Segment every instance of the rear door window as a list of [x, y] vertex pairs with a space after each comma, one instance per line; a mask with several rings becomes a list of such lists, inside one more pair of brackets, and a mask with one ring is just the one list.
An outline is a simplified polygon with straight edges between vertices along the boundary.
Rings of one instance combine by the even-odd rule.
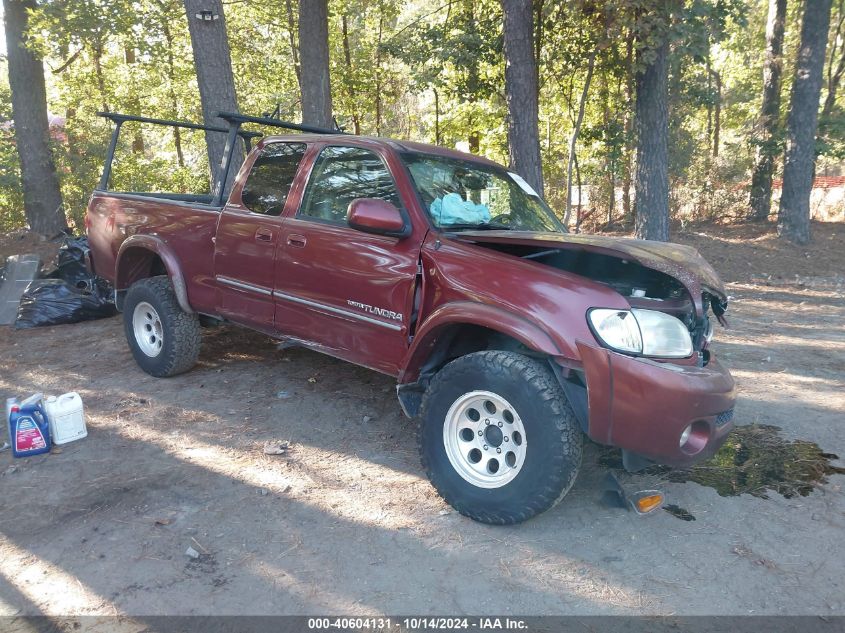
[[245, 183], [241, 196], [242, 203], [253, 213], [271, 216], [277, 216], [282, 213], [299, 165], [306, 149], [305, 143], [273, 143], [265, 146], [254, 163]]

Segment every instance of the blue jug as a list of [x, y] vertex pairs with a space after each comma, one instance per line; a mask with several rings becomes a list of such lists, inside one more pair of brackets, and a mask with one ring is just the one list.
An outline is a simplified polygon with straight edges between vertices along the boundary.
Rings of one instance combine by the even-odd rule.
[[20, 458], [49, 452], [51, 448], [51, 443], [48, 419], [40, 398], [36, 399], [30, 397], [21, 404], [12, 404], [9, 419], [9, 427], [10, 441], [13, 457]]

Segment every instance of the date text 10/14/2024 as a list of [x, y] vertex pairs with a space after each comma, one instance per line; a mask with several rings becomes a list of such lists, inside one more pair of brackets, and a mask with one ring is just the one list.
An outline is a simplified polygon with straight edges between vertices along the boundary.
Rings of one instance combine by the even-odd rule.
[[434, 630], [448, 631], [465, 630], [527, 630], [527, 623], [523, 619], [504, 617], [477, 617], [473, 618], [459, 617], [455, 618], [447, 617], [406, 617], [400, 618], [378, 617], [341, 617], [337, 618], [308, 618], [308, 630], [382, 631], [401, 630], [415, 631]]

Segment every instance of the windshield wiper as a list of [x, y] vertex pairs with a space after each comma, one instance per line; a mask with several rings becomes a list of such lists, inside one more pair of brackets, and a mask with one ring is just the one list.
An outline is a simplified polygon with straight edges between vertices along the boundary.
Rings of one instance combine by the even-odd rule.
[[447, 232], [455, 230], [514, 230], [514, 228], [505, 224], [493, 223], [484, 223], [480, 224], [466, 223], [458, 223], [454, 224], [442, 225], [440, 228]]

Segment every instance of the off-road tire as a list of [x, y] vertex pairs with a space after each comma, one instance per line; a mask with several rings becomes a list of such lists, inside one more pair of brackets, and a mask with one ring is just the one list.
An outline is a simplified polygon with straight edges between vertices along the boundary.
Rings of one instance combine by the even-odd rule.
[[[581, 462], [583, 437], [577, 419], [557, 379], [545, 363], [513, 352], [485, 351], [466, 355], [447, 364], [433, 378], [423, 398], [418, 440], [422, 464], [429, 479], [442, 498], [461, 514], [483, 523], [505, 525], [522, 522], [555, 506], [567, 493], [575, 481]], [[524, 463], [515, 478], [498, 488], [481, 488], [467, 481], [454, 468], [447, 455], [443, 434], [446, 417], [453, 403], [466, 394], [476, 390], [492, 392], [501, 396], [513, 405], [522, 421], [527, 439]]]
[[[201, 328], [198, 315], [187, 313], [180, 307], [168, 276], [157, 276], [140, 280], [130, 287], [125, 298], [123, 314], [125, 335], [135, 361], [147, 373], [156, 377], [170, 377], [190, 370], [196, 363], [201, 345]], [[142, 351], [136, 339], [133, 323], [133, 316], [136, 306], [142, 302], [147, 302], [154, 308], [160, 317], [163, 333], [163, 345], [159, 354], [153, 358]]]

